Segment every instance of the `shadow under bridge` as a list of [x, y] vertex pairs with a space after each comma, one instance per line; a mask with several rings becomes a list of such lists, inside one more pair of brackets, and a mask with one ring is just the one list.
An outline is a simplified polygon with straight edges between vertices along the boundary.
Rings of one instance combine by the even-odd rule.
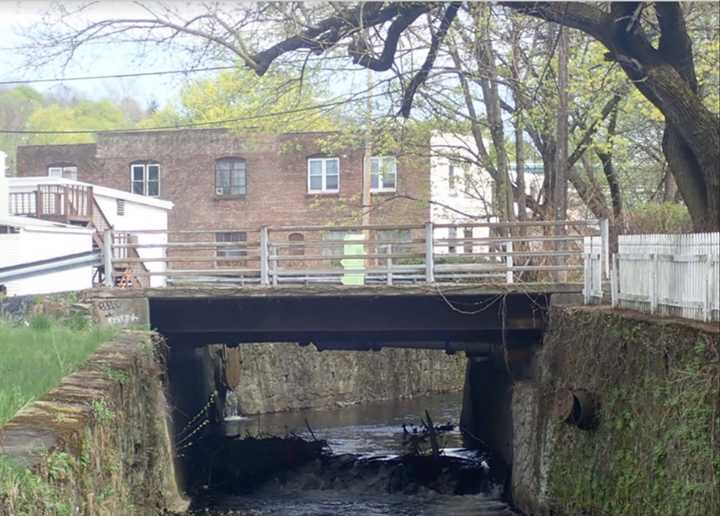
[[578, 286], [554, 284], [549, 292], [546, 286], [525, 285], [509, 289], [505, 286], [496, 288], [446, 287], [442, 289], [433, 286], [399, 287], [312, 288], [236, 289], [147, 289], [152, 327], [165, 336], [171, 346], [194, 347], [222, 343], [230, 346], [264, 342], [295, 342], [302, 345], [312, 343], [320, 350], [372, 350], [384, 347], [438, 349], [450, 352], [463, 351], [473, 355], [486, 355], [501, 347], [528, 347], [537, 344], [542, 337], [551, 296], [557, 293], [577, 292]]

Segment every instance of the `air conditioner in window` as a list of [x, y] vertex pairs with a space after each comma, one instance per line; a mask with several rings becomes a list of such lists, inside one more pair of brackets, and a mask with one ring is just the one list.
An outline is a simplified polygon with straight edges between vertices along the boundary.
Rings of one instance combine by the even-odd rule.
[[225, 194], [225, 189], [222, 187], [216, 187], [216, 195], [220, 196]]

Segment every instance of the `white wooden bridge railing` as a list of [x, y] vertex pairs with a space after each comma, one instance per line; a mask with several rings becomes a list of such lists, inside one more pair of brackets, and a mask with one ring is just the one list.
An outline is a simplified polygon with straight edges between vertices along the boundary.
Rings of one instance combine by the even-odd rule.
[[720, 233], [701, 233], [697, 234], [677, 234], [623, 235], [619, 237], [618, 251], [613, 257], [611, 284], [612, 306], [632, 309], [654, 314], [689, 318], [704, 321], [720, 321]]
[[533, 221], [509, 223], [477, 223], [405, 225], [333, 226], [296, 226], [158, 231], [107, 232], [105, 236], [105, 255], [106, 286], [117, 286], [118, 279], [139, 263], [145, 266], [143, 285], [160, 286], [168, 284], [303, 285], [322, 283], [352, 285], [384, 285], [426, 283], [460, 283], [583, 282], [588, 240], [596, 251], [599, 266], [607, 272], [608, 238], [606, 221], [582, 220], [578, 221]]

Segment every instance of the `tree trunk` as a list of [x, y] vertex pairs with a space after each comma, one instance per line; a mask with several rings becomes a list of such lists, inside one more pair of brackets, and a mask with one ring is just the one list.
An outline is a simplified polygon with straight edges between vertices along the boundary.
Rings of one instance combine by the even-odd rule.
[[578, 2], [503, 2], [506, 7], [537, 17], [583, 31], [604, 44], [609, 51], [606, 57], [619, 63], [635, 87], [663, 113], [667, 124], [663, 141], [663, 150], [679, 189], [690, 213], [696, 231], [720, 231], [720, 118], [706, 107], [698, 94], [691, 40], [688, 35], [683, 12], [679, 2], [653, 2], [661, 37], [656, 47], [644, 33], [638, 20], [639, 2], [611, 2], [609, 13], [595, 5]]
[[[505, 146], [505, 138], [500, 99], [498, 88], [498, 74], [488, 26], [490, 13], [484, 5], [483, 10], [475, 14], [475, 40], [476, 44], [475, 55], [479, 70], [484, 70], [480, 80], [486, 114], [496, 156], [496, 166], [499, 179], [497, 186], [498, 195], [497, 202], [498, 214], [501, 220], [513, 221], [514, 217], [512, 185], [509, 176], [507, 152]], [[486, 26], [482, 26], [483, 22]]]
[[609, 188], [613, 210], [613, 225], [619, 230], [624, 224], [624, 216], [623, 203], [620, 184], [615, 169], [613, 159], [613, 142], [616, 132], [618, 110], [617, 105], [611, 113], [607, 130], [607, 140], [608, 152], [596, 150], [596, 154], [601, 161], [603, 169]]
[[555, 170], [556, 174], [554, 188], [555, 220], [567, 220], [568, 162], [568, 137], [569, 133], [568, 126], [568, 43], [567, 28], [560, 26], [558, 36], [559, 40], [557, 49], [558, 55], [558, 102], [556, 126], [556, 143], [557, 147], [555, 157], [556, 166]]

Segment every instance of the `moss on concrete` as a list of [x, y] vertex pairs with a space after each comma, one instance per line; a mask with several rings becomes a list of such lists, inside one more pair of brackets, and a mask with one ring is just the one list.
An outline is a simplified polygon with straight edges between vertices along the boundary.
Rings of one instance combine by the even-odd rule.
[[[656, 321], [597, 308], [555, 309], [539, 360], [539, 384], [519, 386], [516, 392], [518, 413], [536, 411], [530, 424], [519, 431], [527, 440], [525, 453], [534, 457], [530, 469], [535, 478], [535, 485], [515, 479], [516, 495], [526, 510], [534, 512], [552, 511], [567, 514], [720, 514], [720, 349], [718, 333], [710, 328], [673, 321]], [[586, 388], [598, 394], [601, 401], [600, 424], [595, 431], [584, 431], [555, 419], [550, 415], [556, 395], [564, 388]], [[519, 408], [534, 396], [534, 400], [524, 411]]]
[[76, 514], [99, 515], [153, 515], [183, 510], [188, 506], [178, 493], [174, 477], [174, 468], [166, 416], [160, 357], [149, 333], [125, 331], [97, 350], [82, 369], [67, 377], [41, 400], [24, 408], [6, 425], [0, 429], [0, 515], [53, 515]]

